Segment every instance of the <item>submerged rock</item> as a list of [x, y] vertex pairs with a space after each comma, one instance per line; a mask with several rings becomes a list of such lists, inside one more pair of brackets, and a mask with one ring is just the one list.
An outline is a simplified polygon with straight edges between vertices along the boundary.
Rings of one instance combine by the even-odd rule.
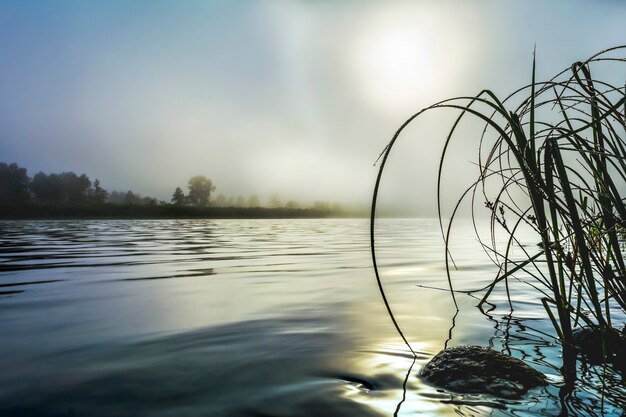
[[489, 394], [505, 398], [516, 398], [527, 392], [531, 388], [538, 386], [546, 385], [545, 376], [518, 359], [489, 349], [476, 346], [460, 346], [446, 349], [438, 353], [421, 371], [421, 376], [428, 381], [449, 390], [461, 393], [478, 393]]

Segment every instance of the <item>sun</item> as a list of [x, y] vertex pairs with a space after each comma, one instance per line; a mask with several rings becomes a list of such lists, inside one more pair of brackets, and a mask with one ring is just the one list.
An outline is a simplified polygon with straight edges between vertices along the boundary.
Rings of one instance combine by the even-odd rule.
[[422, 106], [432, 103], [436, 92], [447, 72], [440, 53], [437, 49], [437, 41], [432, 37], [431, 25], [421, 16], [403, 14], [401, 10], [394, 13], [378, 14], [366, 17], [356, 34], [353, 45], [353, 55], [351, 59], [351, 71], [358, 89], [369, 103], [383, 110], [394, 112], [412, 110], [417, 106]]

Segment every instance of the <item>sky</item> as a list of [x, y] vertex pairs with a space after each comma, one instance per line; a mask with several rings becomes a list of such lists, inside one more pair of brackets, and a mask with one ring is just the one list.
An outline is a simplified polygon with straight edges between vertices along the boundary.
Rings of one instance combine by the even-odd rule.
[[[369, 1], [296, 0], [292, 1], [87, 1], [0, 0], [0, 162], [16, 162], [34, 175], [37, 171], [85, 173], [109, 190], [131, 190], [168, 201], [176, 185], [183, 187], [192, 175], [207, 175], [225, 196], [258, 194], [265, 201], [274, 192], [286, 199], [336, 201], [355, 206], [368, 206], [377, 170], [373, 164], [399, 125], [418, 109], [450, 96], [472, 95], [487, 87], [501, 96], [530, 81], [533, 49], [536, 45], [538, 78], [547, 78], [602, 49], [626, 43], [626, 2], [617, 0], [509, 1], [505, 0]], [[434, 115], [408, 131], [392, 155], [381, 196], [385, 204], [410, 207], [416, 215], [434, 215], [435, 176], [449, 115]], [[477, 143], [469, 137], [460, 143], [450, 159], [448, 179], [453, 186], [470, 173], [469, 154]]]

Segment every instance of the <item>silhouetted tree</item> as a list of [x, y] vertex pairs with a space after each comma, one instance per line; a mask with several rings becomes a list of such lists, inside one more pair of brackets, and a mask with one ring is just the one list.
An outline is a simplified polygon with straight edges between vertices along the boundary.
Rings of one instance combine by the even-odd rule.
[[245, 204], [245, 200], [242, 196], [238, 196], [235, 202], [235, 206], [238, 207], [245, 207], [246, 203]]
[[62, 187], [64, 190], [64, 202], [75, 204], [87, 201], [92, 184], [90, 179], [84, 174], [79, 176], [72, 172], [65, 173], [61, 173], [59, 176], [61, 179]]
[[189, 190], [188, 197], [192, 205], [200, 207], [204, 207], [208, 205], [210, 201], [210, 193], [216, 189], [211, 180], [203, 176], [199, 175], [191, 178], [188, 183], [188, 188]]
[[40, 202], [60, 204], [76, 204], [86, 202], [90, 196], [91, 182], [89, 178], [84, 174], [79, 176], [72, 172], [65, 172], [58, 174], [53, 174], [47, 175], [40, 171], [33, 179], [31, 183], [31, 190], [36, 200]]
[[174, 192], [172, 196], [171, 201], [174, 205], [181, 206], [185, 205], [186, 201], [186, 199], [184, 193], [180, 187], [177, 187]]
[[23, 203], [29, 200], [29, 178], [26, 169], [20, 167], [15, 163], [8, 164], [4, 163], [0, 163], [0, 204], [15, 203]]
[[108, 192], [103, 188], [100, 186], [100, 182], [97, 178], [93, 184], [93, 186], [90, 193], [90, 199], [94, 202], [98, 204], [102, 204], [106, 202], [108, 196]]
[[52, 202], [57, 202], [61, 201], [62, 195], [62, 191], [60, 182], [58, 179], [56, 174], [52, 174], [48, 175], [42, 172], [38, 172], [33, 178], [31, 182], [31, 190], [34, 197], [37, 202], [49, 203]]

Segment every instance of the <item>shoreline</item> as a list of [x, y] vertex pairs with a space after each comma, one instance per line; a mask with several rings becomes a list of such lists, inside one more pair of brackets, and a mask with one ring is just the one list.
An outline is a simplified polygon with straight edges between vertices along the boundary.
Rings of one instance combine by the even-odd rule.
[[155, 206], [143, 205], [120, 205], [109, 204], [100, 206], [55, 206], [49, 205], [0, 206], [0, 220], [127, 220], [140, 219], [144, 220], [177, 219], [292, 219], [353, 218], [365, 218], [368, 216], [354, 212], [342, 212], [309, 208], [303, 209], [296, 208], [232, 207], [178, 207], [170, 205]]

